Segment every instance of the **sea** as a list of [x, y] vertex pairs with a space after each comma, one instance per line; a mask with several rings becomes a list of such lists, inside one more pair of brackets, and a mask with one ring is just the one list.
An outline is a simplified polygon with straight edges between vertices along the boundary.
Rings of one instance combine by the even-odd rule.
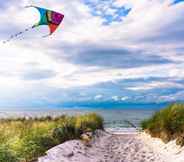
[[[133, 132], [138, 131], [136, 130], [140, 128], [140, 124], [144, 119], [148, 119], [154, 112], [158, 111], [158, 109], [152, 108], [140, 108], [136, 109], [132, 108], [131, 109], [117, 108], [107, 108], [109, 109], [101, 108], [82, 108], [78, 107], [80, 108], [74, 108], [70, 109], [70, 108], [50, 109], [46, 109], [42, 108], [30, 110], [18, 110], [4, 111], [0, 111], [0, 118], [10, 118], [25, 117], [27, 118], [32, 117], [36, 117], [51, 116], [56, 117], [62, 115], [69, 115], [71, 116], [83, 114], [94, 112], [100, 115], [104, 118], [104, 126], [107, 131], [118, 133], [122, 132], [126, 133], [127, 132]], [[136, 126], [137, 128], [133, 127]]]

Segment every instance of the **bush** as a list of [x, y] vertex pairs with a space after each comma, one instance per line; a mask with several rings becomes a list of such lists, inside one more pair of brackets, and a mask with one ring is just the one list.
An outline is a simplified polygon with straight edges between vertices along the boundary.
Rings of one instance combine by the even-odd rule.
[[[161, 138], [164, 142], [167, 142], [173, 139], [178, 139], [180, 142], [176, 142], [179, 144], [180, 143], [180, 145], [183, 138], [181, 138], [183, 134], [184, 134], [184, 104], [173, 104], [169, 106], [168, 107], [157, 112], [149, 119], [145, 120], [141, 123], [142, 129], [150, 133], [153, 137], [157, 137]], [[179, 138], [177, 137], [181, 137]]]
[[99, 116], [94, 113], [93, 113], [86, 115], [78, 117], [77, 116], [76, 123], [76, 129], [77, 129], [82, 133], [89, 131], [90, 131], [94, 132], [96, 129], [103, 129], [103, 118]]
[[0, 148], [0, 162], [18, 162], [18, 160], [14, 153], [7, 148], [8, 147], [2, 146]]
[[39, 135], [32, 137], [24, 137], [22, 140], [21, 147], [18, 147], [20, 148], [16, 150], [17, 154], [20, 158], [25, 159], [27, 161], [37, 160], [36, 159], [36, 158], [45, 154], [45, 151], [57, 145], [58, 144], [52, 137], [46, 136], [45, 137], [41, 135], [37, 134]]
[[55, 139], [60, 143], [62, 143], [68, 140], [74, 139], [78, 138], [78, 137], [75, 127], [74, 123], [64, 123], [63, 125], [58, 128], [55, 128], [52, 134], [53, 138]]
[[23, 161], [30, 162], [35, 160], [40, 156], [44, 155], [47, 150], [55, 146], [68, 140], [75, 139], [79, 139], [84, 132], [89, 131], [94, 131], [97, 129], [103, 129], [103, 119], [96, 114], [91, 114], [83, 115], [72, 117], [65, 116], [61, 116], [56, 118], [48, 117], [50, 116], [39, 118], [33, 118], [25, 119], [27, 118], [11, 119], [4, 119], [0, 120], [0, 162], [25, 162]]

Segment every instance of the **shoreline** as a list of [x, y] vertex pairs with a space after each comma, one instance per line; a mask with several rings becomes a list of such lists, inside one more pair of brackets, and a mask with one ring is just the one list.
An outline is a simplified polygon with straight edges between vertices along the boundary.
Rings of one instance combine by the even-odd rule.
[[106, 131], [112, 134], [116, 135], [131, 134], [137, 134], [139, 132], [138, 129], [130, 127], [125, 127], [123, 128], [105, 128], [105, 132]]
[[[96, 135], [94, 136], [90, 146], [86, 146], [81, 140], [76, 140], [68, 141], [51, 149], [47, 151], [47, 155], [43, 157], [39, 158], [39, 162], [87, 162], [85, 161], [92, 162], [150, 162], [183, 162], [184, 156], [184, 148], [180, 148], [176, 146], [173, 142], [165, 144], [159, 139], [150, 137], [148, 134], [136, 132], [136, 133], [129, 132], [129, 133], [125, 132], [121, 132], [119, 135], [117, 131], [115, 134], [108, 133], [101, 131], [97, 131]], [[178, 150], [177, 154], [172, 149]]]
[[48, 111], [44, 111], [44, 109], [39, 109], [39, 111], [35, 110], [36, 111], [18, 111], [10, 112], [6, 111], [5, 113], [0, 113], [0, 119], [15, 118], [13, 119], [20, 118], [25, 118], [23, 117], [30, 118], [40, 118], [48, 116], [55, 117], [63, 115], [71, 116], [82, 115], [90, 113], [95, 113], [103, 117], [104, 121], [104, 127], [113, 128], [120, 127], [118, 128], [127, 127], [131, 126], [127, 123], [123, 121], [128, 120], [135, 124], [137, 126], [138, 126], [140, 122], [146, 118], [149, 118], [155, 111], [151, 109], [132, 109], [130, 110], [122, 108], [123, 109], [112, 109], [114, 108], [108, 109], [92, 109], [94, 108], [88, 109], [83, 109], [77, 108], [79, 109], [64, 109], [56, 110], [56, 111], [52, 109]]

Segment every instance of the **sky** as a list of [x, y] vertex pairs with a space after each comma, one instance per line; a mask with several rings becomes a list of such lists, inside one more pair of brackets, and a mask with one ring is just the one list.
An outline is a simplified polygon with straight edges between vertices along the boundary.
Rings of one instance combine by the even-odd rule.
[[[57, 106], [65, 103], [98, 102], [144, 103], [157, 103], [183, 101], [184, 97], [184, 30], [183, 26], [184, 22], [184, 0], [141, 0], [137, 1], [133, 0], [57, 0], [8, 0], [0, 2], [0, 17], [1, 21], [0, 34], [0, 108], [11, 107], [24, 107]], [[4, 45], [2, 41], [6, 40], [9, 36], [35, 24], [39, 19], [39, 14], [35, 8], [24, 8], [28, 5], [34, 5], [51, 9], [63, 13], [65, 16], [64, 20], [57, 31], [51, 37], [43, 38], [49, 31], [47, 26], [43, 26], [34, 29]]]

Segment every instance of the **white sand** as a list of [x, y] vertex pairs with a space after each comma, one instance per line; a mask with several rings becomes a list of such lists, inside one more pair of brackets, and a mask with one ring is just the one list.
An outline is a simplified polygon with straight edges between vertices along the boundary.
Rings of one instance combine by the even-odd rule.
[[184, 162], [184, 147], [179, 147], [181, 146], [176, 145], [176, 141], [174, 140], [166, 144], [161, 141], [161, 140], [157, 138], [153, 138], [148, 135], [149, 134], [141, 133], [138, 138], [143, 141], [143, 143], [149, 147], [156, 153], [160, 155], [165, 162]]
[[91, 144], [91, 147], [86, 146], [79, 140], [75, 140], [66, 142], [60, 145], [55, 147], [48, 151], [46, 156], [39, 158], [39, 162], [184, 162], [184, 150], [176, 146], [174, 142], [172, 142], [166, 145], [158, 139], [154, 139], [143, 133], [141, 134], [136, 133], [130, 134], [121, 134], [121, 135], [105, 133], [105, 132], [98, 131]]

